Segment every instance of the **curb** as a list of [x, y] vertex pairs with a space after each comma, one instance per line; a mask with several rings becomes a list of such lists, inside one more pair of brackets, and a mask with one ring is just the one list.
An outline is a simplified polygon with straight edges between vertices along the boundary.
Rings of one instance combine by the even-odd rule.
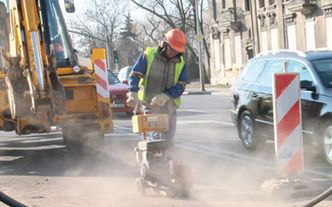
[[186, 91], [182, 94], [187, 95], [211, 95], [211, 91]]
[[183, 95], [215, 95], [230, 96], [232, 95], [230, 91], [231, 90], [225, 89], [216, 89], [212, 88], [214, 89], [209, 89], [205, 91], [201, 91], [200, 89], [188, 89], [184, 91]]

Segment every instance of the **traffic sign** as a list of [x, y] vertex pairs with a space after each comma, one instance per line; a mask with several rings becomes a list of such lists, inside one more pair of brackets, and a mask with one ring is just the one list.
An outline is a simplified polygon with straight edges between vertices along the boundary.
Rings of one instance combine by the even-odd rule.
[[198, 41], [202, 41], [204, 38], [205, 37], [201, 34], [197, 34], [196, 37]]

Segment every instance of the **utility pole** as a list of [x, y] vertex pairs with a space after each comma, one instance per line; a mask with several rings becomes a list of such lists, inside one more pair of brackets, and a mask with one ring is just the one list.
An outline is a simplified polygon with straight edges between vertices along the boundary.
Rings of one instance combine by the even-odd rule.
[[204, 78], [204, 73], [202, 63], [202, 41], [204, 37], [202, 35], [200, 27], [199, 14], [199, 9], [198, 5], [200, 1], [201, 0], [195, 0], [195, 4], [196, 22], [196, 29], [198, 44], [198, 49], [199, 67], [200, 77], [201, 91], [205, 91]]
[[107, 69], [111, 69], [111, 54], [110, 41], [108, 32], [107, 31], [106, 42], [106, 51], [107, 59], [106, 57], [107, 65]]
[[255, 20], [254, 22], [254, 26], [253, 31], [255, 31], [253, 38], [255, 39], [253, 39], [255, 43], [254, 45], [255, 47], [254, 49], [254, 53], [255, 55], [260, 53], [260, 37], [259, 32], [260, 34], [259, 28], [259, 24], [257, 18], [258, 20], [257, 15], [257, 6], [256, 1], [252, 1], [252, 3], [250, 5], [252, 6], [251, 15], [254, 20]]

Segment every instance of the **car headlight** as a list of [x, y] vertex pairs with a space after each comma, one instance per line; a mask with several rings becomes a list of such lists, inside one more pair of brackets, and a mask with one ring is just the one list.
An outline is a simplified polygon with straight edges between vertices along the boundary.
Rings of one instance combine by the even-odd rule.
[[79, 73], [81, 70], [79, 66], [74, 66], [73, 69], [74, 74], [75, 73]]

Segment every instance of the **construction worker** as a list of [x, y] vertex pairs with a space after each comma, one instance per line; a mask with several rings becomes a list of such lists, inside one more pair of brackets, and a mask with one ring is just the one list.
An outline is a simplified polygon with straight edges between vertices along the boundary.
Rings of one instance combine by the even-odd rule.
[[185, 50], [186, 38], [185, 34], [180, 29], [170, 29], [164, 36], [158, 47], [150, 48], [146, 48], [143, 54], [139, 57], [134, 65], [131, 73], [129, 77], [129, 90], [127, 102], [129, 106], [134, 107], [141, 101], [143, 108], [142, 110], [149, 109], [153, 113], [169, 114], [169, 131], [161, 134], [161, 139], [167, 139], [171, 144], [175, 133], [176, 123], [176, 109], [180, 106], [181, 102], [180, 98], [184, 91], [187, 83], [187, 72], [185, 63], [183, 58], [183, 54]]

